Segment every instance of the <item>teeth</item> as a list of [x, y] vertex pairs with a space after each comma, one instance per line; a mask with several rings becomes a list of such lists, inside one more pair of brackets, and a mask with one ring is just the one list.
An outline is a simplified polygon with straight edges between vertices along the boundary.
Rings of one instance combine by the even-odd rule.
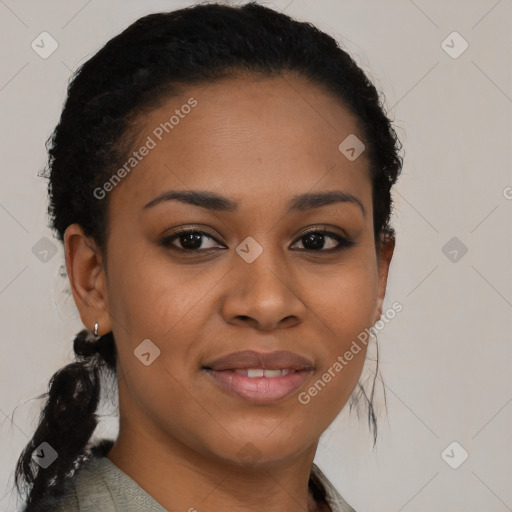
[[[281, 370], [277, 369], [273, 370], [265, 370], [264, 372], [264, 376], [272, 378], [273, 377], [277, 377], [282, 375]], [[286, 371], [285, 369], [284, 371]]]
[[296, 370], [282, 369], [264, 369], [258, 368], [256, 369], [246, 369], [248, 370], [240, 369], [236, 369], [235, 372], [242, 375], [252, 378], [262, 378], [260, 377], [272, 378], [287, 375]]

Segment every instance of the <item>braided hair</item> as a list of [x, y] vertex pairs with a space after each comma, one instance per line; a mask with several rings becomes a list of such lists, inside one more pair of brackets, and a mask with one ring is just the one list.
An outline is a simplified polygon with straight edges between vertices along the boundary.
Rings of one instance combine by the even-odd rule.
[[[107, 218], [108, 198], [98, 199], [92, 192], [104, 183], [125, 159], [137, 134], [137, 120], [188, 84], [207, 84], [241, 71], [271, 77], [291, 72], [307, 78], [310, 82], [324, 87], [343, 103], [359, 122], [365, 141], [371, 176], [375, 244], [395, 236], [389, 223], [392, 203], [390, 190], [401, 172], [400, 142], [385, 112], [377, 90], [365, 74], [335, 40], [309, 23], [298, 21], [251, 1], [245, 5], [199, 4], [175, 11], [152, 14], [140, 18], [106, 44], [76, 71], [69, 85], [66, 101], [58, 124], [47, 142], [48, 162], [43, 176], [49, 179], [48, 185], [50, 226], [62, 242], [68, 225], [79, 223], [86, 235], [94, 240], [106, 262]], [[55, 493], [61, 483], [69, 478], [90, 453], [88, 444], [97, 424], [96, 412], [100, 396], [102, 370], [116, 374], [116, 348], [112, 332], [91, 340], [90, 331], [82, 330], [74, 340], [75, 361], [56, 372], [50, 381], [45, 404], [35, 433], [18, 460], [15, 478], [19, 493], [26, 484], [28, 505], [36, 503], [47, 494]], [[32, 453], [43, 442], [50, 444], [58, 454], [58, 458], [46, 469], [39, 468], [32, 459]], [[377, 428], [371, 400], [369, 400], [369, 426]]]
[[[86, 447], [98, 423], [96, 412], [100, 398], [100, 385], [101, 371], [104, 366], [115, 375], [117, 371], [114, 339], [111, 332], [95, 339], [89, 329], [83, 329], [76, 335], [73, 345], [75, 356], [75, 361], [58, 370], [50, 380], [46, 403], [42, 411], [37, 428], [31, 440], [24, 449], [18, 461], [16, 469], [16, 483], [20, 490], [19, 477], [22, 471], [26, 487], [32, 486], [27, 505], [31, 505], [47, 493], [50, 482], [62, 482], [74, 472], [88, 457], [94, 455], [92, 451], [87, 452]], [[57, 460], [42, 471], [32, 461], [33, 453], [44, 442], [57, 452]]]

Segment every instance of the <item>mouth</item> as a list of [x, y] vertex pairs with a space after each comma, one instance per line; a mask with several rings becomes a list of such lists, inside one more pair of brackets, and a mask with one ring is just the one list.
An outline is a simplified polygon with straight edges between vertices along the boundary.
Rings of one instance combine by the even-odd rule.
[[300, 388], [312, 373], [314, 369], [313, 363], [302, 356], [286, 351], [279, 351], [268, 353], [263, 353], [252, 351], [245, 351], [232, 354], [220, 358], [205, 365], [202, 369], [223, 391], [249, 402], [257, 404], [267, 404], [286, 399]]

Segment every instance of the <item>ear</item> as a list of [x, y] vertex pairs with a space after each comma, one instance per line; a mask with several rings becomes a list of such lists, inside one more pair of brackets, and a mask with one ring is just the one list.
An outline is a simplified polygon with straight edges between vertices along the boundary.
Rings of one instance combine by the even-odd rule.
[[88, 329], [93, 330], [95, 322], [99, 324], [98, 331], [100, 335], [111, 331], [105, 270], [100, 251], [92, 239], [86, 236], [80, 224], [72, 224], [66, 229], [64, 237], [66, 266], [71, 288], [75, 303], [79, 311], [82, 322]]
[[376, 307], [375, 314], [373, 322], [374, 324], [381, 318], [385, 294], [387, 285], [387, 281], [390, 263], [392, 258], [395, 246], [395, 237], [391, 235], [386, 235], [381, 241], [377, 250], [378, 283]]

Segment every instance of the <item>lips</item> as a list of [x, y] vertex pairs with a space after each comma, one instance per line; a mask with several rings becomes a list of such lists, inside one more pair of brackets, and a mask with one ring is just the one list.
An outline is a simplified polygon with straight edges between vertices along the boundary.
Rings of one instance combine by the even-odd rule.
[[214, 360], [204, 365], [203, 368], [209, 369], [217, 371], [243, 369], [283, 370], [311, 370], [313, 367], [313, 363], [304, 357], [289, 351], [277, 351], [266, 353], [251, 351], [243, 351], [227, 355]]
[[256, 404], [268, 404], [287, 398], [299, 389], [314, 370], [314, 366], [311, 361], [297, 354], [287, 351], [277, 351], [269, 353], [264, 353], [253, 351], [244, 351], [230, 354], [214, 360], [204, 365], [202, 369], [223, 392]]

